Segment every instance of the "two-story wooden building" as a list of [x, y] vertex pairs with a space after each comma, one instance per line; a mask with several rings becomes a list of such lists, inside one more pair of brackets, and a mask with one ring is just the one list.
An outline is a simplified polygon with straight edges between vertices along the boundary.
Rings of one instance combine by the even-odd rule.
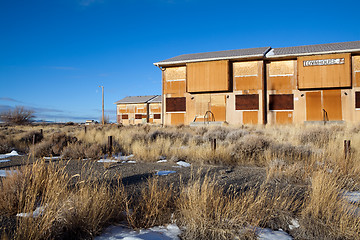
[[150, 123], [161, 124], [162, 107], [161, 96], [159, 95], [152, 95], [148, 96], [129, 96], [122, 99], [114, 103], [117, 105], [117, 122], [125, 125], [136, 124]]
[[355, 122], [360, 121], [360, 41], [350, 42], [325, 44], [279, 48], [273, 48], [269, 47], [223, 51], [182, 55], [155, 63], [162, 71], [163, 109], [163, 121], [165, 125], [187, 124], [212, 121], [234, 124], [279, 124], [313, 122]]

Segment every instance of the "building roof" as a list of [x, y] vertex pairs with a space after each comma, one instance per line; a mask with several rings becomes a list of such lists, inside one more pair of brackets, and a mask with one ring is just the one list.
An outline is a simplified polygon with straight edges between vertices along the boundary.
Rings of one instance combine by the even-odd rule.
[[155, 66], [161, 66], [179, 64], [194, 62], [207, 61], [220, 60], [237, 59], [253, 57], [262, 57], [272, 48], [268, 47], [262, 47], [258, 48], [253, 48], [245, 49], [231, 50], [211, 52], [188, 54], [181, 55], [161, 61], [154, 63]]
[[146, 96], [128, 96], [114, 103], [115, 104], [123, 104], [140, 103], [147, 103], [151, 101], [152, 100], [156, 99], [159, 95], [148, 95]]
[[324, 44], [310, 45], [290, 47], [276, 48], [271, 49], [266, 55], [267, 58], [281, 57], [290, 56], [300, 56], [304, 55], [325, 54], [333, 53], [352, 52], [360, 52], [360, 41], [353, 41], [351, 42], [346, 42], [334, 43]]
[[150, 103], [161, 103], [162, 101], [162, 96], [161, 95], [157, 95], [156, 97], [148, 101]]

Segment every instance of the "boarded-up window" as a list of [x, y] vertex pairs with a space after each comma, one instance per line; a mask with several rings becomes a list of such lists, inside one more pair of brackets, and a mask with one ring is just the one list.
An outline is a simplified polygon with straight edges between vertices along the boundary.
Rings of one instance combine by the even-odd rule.
[[184, 97], [177, 97], [175, 98], [166, 98], [166, 112], [175, 112], [186, 111], [186, 98]]
[[257, 94], [247, 94], [245, 95], [236, 95], [236, 102], [235, 106], [236, 110], [258, 110], [259, 108], [259, 95]]
[[269, 95], [269, 110], [293, 110], [294, 108], [293, 98], [293, 94], [277, 94], [275, 95]]
[[135, 114], [135, 119], [142, 119], [142, 116], [144, 115], [140, 114]]
[[154, 119], [161, 119], [161, 114], [154, 114]]
[[128, 115], [127, 114], [123, 114], [122, 117], [122, 119], [128, 119]]
[[355, 104], [356, 108], [360, 108], [360, 92], [356, 92], [355, 95]]

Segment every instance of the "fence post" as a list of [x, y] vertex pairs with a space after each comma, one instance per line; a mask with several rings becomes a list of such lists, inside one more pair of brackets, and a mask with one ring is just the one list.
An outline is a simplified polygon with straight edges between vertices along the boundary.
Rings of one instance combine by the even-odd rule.
[[344, 156], [345, 160], [349, 158], [350, 152], [351, 151], [350, 140], [344, 140]]
[[108, 136], [108, 149], [110, 156], [112, 153], [113, 139], [113, 137], [112, 136]]
[[87, 131], [87, 126], [85, 124], [84, 129], [85, 135]]
[[212, 144], [212, 149], [215, 153], [216, 149], [216, 146], [217, 148], [216, 143], [216, 139], [214, 139], [216, 138], [212, 139], [211, 146]]
[[42, 137], [43, 135], [43, 129], [40, 129], [40, 133]]

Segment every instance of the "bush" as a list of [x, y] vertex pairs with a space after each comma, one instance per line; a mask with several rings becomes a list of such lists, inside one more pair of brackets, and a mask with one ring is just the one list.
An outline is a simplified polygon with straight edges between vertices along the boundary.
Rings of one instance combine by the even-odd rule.
[[34, 117], [34, 111], [32, 110], [26, 109], [23, 107], [18, 106], [13, 110], [11, 110], [3, 112], [0, 115], [0, 120], [1, 120], [6, 123], [11, 124], [16, 124], [18, 125], [23, 124], [28, 124], [32, 122]]

